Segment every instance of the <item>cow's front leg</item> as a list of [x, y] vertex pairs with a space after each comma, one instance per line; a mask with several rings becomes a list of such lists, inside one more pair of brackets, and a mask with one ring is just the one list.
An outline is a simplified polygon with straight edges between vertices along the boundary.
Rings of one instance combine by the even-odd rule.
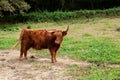
[[26, 60], [27, 58], [27, 49], [24, 53], [24, 56]]
[[55, 57], [56, 55], [55, 50], [50, 49], [51, 57], [52, 64], [53, 63], [57, 62], [56, 61]]
[[56, 63], [57, 61], [56, 56], [56, 52], [54, 55], [54, 59]]
[[55, 49], [55, 53], [54, 58], [55, 58], [55, 62], [57, 62], [56, 55], [59, 48], [59, 47]]

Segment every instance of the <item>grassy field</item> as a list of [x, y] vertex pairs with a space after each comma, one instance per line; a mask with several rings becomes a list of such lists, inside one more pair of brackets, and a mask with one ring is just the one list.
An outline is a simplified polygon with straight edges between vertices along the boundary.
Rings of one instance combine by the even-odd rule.
[[[67, 21], [54, 22], [34, 23], [30, 22], [24, 23], [10, 24], [6, 24], [6, 26], [1, 25], [2, 27], [0, 33], [0, 48], [1, 50], [5, 49], [9, 49], [12, 47], [19, 37], [20, 31], [22, 28], [27, 27], [37, 29], [51, 29], [55, 28], [57, 29], [61, 29], [65, 30], [68, 25], [70, 26], [70, 29], [67, 36], [65, 37], [62, 45], [57, 55], [64, 58], [67, 57], [73, 60], [79, 61], [83, 61], [92, 63], [97, 64], [86, 68], [76, 65], [68, 66], [67, 70], [69, 70], [64, 74], [72, 76], [72, 79], [81, 80], [120, 80], [120, 67], [119, 67], [115, 67], [119, 65], [120, 66], [120, 33], [118, 29], [120, 28], [120, 18], [91, 18], [93, 19], [89, 19], [78, 20], [80, 19]], [[40, 57], [45, 57], [45, 58], [49, 56], [49, 52], [46, 50], [37, 51], [33, 50], [31, 50], [29, 51], [36, 52], [36, 55]], [[105, 64], [111, 65], [109, 66], [103, 65]], [[12, 28], [9, 28], [7, 27], [12, 26]]]

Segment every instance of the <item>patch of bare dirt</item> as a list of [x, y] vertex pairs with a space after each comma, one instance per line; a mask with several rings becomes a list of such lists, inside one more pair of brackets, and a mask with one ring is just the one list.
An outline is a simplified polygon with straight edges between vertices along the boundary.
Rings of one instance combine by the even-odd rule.
[[[29, 57], [28, 60], [19, 61], [19, 51], [15, 50], [0, 50], [0, 73], [1, 71], [0, 76], [0, 80], [72, 80], [72, 76], [67, 75], [64, 73], [67, 73], [67, 67], [73, 65], [77, 65], [83, 68], [89, 67], [95, 64], [81, 61], [77, 61], [71, 60], [68, 58], [57, 58], [58, 62], [56, 63], [51, 63], [51, 59], [45, 58], [31, 58], [30, 53], [28, 57]], [[111, 66], [117, 66], [115, 65], [108, 65]], [[32, 54], [33, 56], [33, 53]]]

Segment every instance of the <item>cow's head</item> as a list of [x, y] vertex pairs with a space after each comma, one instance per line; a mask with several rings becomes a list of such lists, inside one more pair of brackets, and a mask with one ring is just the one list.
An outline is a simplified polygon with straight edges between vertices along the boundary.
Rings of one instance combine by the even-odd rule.
[[61, 44], [64, 36], [68, 34], [67, 33], [69, 28], [69, 25], [65, 31], [60, 30], [56, 30], [52, 32], [51, 33], [54, 39], [54, 42], [57, 44]]

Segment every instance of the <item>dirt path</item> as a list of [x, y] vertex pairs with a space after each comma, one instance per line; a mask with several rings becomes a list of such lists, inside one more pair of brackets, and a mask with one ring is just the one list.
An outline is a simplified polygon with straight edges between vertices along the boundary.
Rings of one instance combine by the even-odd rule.
[[[51, 63], [51, 60], [47, 58], [38, 58], [34, 59], [30, 58], [30, 53], [29, 56], [28, 60], [19, 61], [18, 59], [19, 57], [19, 51], [13, 50], [0, 50], [0, 73], [1, 71], [0, 76], [0, 80], [72, 80], [72, 76], [66, 75], [64, 74], [67, 73], [67, 67], [73, 65], [77, 65], [81, 67], [82, 68], [89, 67], [95, 64], [81, 61], [77, 62], [78, 61], [71, 60], [67, 58], [58, 58], [57, 57], [58, 61], [57, 63]], [[115, 67], [120, 67], [119, 65], [110, 65], [108, 66]]]

